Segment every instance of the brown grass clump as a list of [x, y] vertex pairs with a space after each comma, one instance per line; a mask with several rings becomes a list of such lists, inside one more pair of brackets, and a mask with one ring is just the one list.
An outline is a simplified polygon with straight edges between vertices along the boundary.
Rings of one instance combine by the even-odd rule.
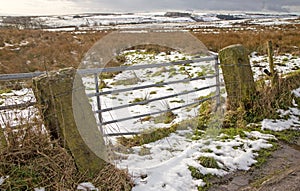
[[128, 148], [131, 147], [135, 146], [139, 146], [153, 142], [159, 140], [168, 136], [172, 133], [174, 133], [177, 129], [178, 125], [172, 125], [171, 127], [167, 128], [157, 128], [153, 130], [147, 131], [141, 134], [137, 135], [131, 138], [121, 137], [120, 137], [117, 139], [119, 144]]
[[300, 87], [300, 70], [294, 72], [281, 77], [276, 80], [276, 85], [270, 86], [272, 85], [267, 85], [262, 81], [257, 82], [257, 90], [256, 95], [251, 96], [251, 108], [246, 108], [242, 106], [235, 111], [228, 111], [225, 116], [224, 127], [245, 127], [249, 123], [255, 123], [267, 118], [275, 119], [279, 117], [279, 115], [277, 112], [278, 109], [287, 109], [292, 106], [292, 101], [294, 98], [293, 94], [290, 92], [294, 89]]
[[120, 170], [108, 163], [98, 174], [92, 174], [88, 172], [80, 173], [77, 169], [74, 160], [70, 154], [55, 141], [50, 141], [46, 133], [36, 131], [36, 128], [27, 128], [26, 131], [23, 131], [26, 135], [24, 140], [20, 134], [15, 134], [15, 139], [17, 139], [19, 144], [10, 144], [8, 141], [8, 147], [4, 149], [0, 155], [0, 177], [8, 177], [0, 187], [3, 190], [32, 190], [35, 188], [43, 187], [47, 190], [75, 190], [80, 183], [85, 182], [90, 182], [100, 190], [113, 190], [117, 191], [122, 190], [131, 190], [133, 183], [125, 170]]
[[[86, 33], [75, 34], [74, 32], [51, 32], [38, 30], [0, 29], [0, 47], [5, 47], [0, 50], [0, 74], [9, 73], [31, 72], [38, 71], [53, 70], [68, 67], [77, 67], [80, 63], [85, 54], [92, 46], [92, 45], [108, 33], [100, 31], [86, 31]], [[208, 49], [217, 52], [226, 46], [239, 43], [244, 45], [250, 51], [256, 51], [261, 54], [266, 54], [266, 43], [269, 39], [273, 41], [275, 53], [279, 54], [284, 53], [291, 53], [295, 55], [300, 55], [300, 24], [294, 24], [271, 26], [264, 26], [248, 24], [241, 26], [234, 26], [231, 28], [219, 28], [215, 27], [195, 29], [192, 33], [205, 44]], [[173, 49], [166, 47], [159, 47], [155, 45], [140, 45], [130, 49], [145, 49], [150, 52], [157, 52], [164, 51], [168, 53]], [[118, 66], [121, 62], [118, 60], [109, 63], [109, 66]], [[8, 42], [11, 46], [5, 46]]]
[[194, 32], [193, 34], [206, 45], [208, 49], [217, 52], [221, 49], [227, 46], [234, 44], [241, 44], [247, 48], [251, 52], [255, 51], [261, 54], [266, 54], [266, 42], [272, 39], [274, 46], [275, 52], [279, 54], [284, 53], [291, 53], [295, 55], [300, 55], [300, 37], [300, 24], [290, 24], [292, 25], [273, 26], [247, 25], [242, 27], [234, 28], [212, 28], [213, 32], [202, 32], [201, 30], [198, 32]]
[[67, 67], [78, 67], [84, 55], [92, 46], [92, 45], [108, 33], [102, 32], [93, 32], [78, 34], [71, 32], [51, 32], [39, 30], [28, 30], [6, 29], [0, 29], [0, 46], [3, 47], [6, 43], [11, 44], [0, 50], [0, 74], [11, 73], [29, 72], [51, 70], [59, 69]]

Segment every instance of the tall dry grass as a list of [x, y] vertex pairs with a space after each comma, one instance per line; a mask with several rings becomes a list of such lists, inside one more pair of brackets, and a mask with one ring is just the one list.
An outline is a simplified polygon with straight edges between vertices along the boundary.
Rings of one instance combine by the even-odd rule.
[[0, 47], [2, 47], [6, 44], [7, 46], [0, 50], [0, 74], [10, 73], [29, 72], [49, 70], [58, 69], [68, 67], [77, 67], [80, 63], [84, 55], [96, 41], [102, 38], [107, 33], [101, 32], [78, 34], [76, 34], [69, 32], [50, 32], [39, 30], [28, 30], [6, 29], [0, 29]]
[[[266, 54], [266, 42], [270, 40], [273, 41], [274, 49], [277, 54], [287, 53], [291, 53], [300, 56], [300, 24], [290, 24], [292, 25], [272, 26], [245, 26], [245, 28], [239, 28], [236, 30], [230, 29], [224, 29], [214, 28], [212, 32], [204, 33], [201, 31], [193, 34], [200, 40], [211, 50], [217, 52], [221, 49], [227, 46], [234, 44], [242, 44], [251, 52], [255, 51], [261, 54]], [[251, 29], [247, 29], [247, 27], [251, 27]]]
[[[2, 47], [7, 43], [12, 44], [0, 50], [0, 74], [9, 73], [28, 72], [50, 70], [68, 67], [77, 67], [87, 51], [91, 48], [93, 44], [108, 33], [97, 31], [87, 31], [86, 33], [76, 34], [73, 32], [50, 32], [39, 30], [0, 29], [0, 47]], [[235, 26], [232, 28], [216, 28], [216, 27], [197, 29], [199, 32], [191, 32], [208, 47], [208, 49], [216, 52], [229, 45], [240, 43], [251, 51], [256, 51], [262, 54], [266, 53], [265, 43], [269, 40], [273, 41], [275, 52], [279, 54], [284, 53], [300, 54], [300, 24], [295, 24], [271, 26], [249, 25]], [[20, 46], [22, 42], [28, 42], [28, 44]]]
[[[8, 122], [14, 119], [16, 115], [5, 116], [1, 117], [8, 120], [3, 129], [5, 137], [7, 143], [5, 148], [0, 148], [0, 177], [7, 177], [0, 186], [0, 190], [31, 190], [42, 187], [46, 190], [56, 190], [60, 191], [75, 190], [80, 183], [85, 182], [90, 182], [100, 190], [107, 191], [118, 191], [123, 190], [129, 191], [133, 185], [133, 183], [127, 171], [118, 169], [113, 165], [108, 163], [97, 173], [92, 174], [88, 171], [84, 172], [79, 171], [76, 166], [75, 161], [71, 154], [59, 144], [58, 140], [50, 140], [49, 134], [43, 126], [43, 122], [40, 117], [36, 117], [35, 121], [32, 121], [25, 117], [18, 119], [22, 124], [13, 126]], [[1, 113], [1, 115], [5, 115], [5, 113]], [[7, 119], [7, 117], [11, 117], [11, 119]]]
[[264, 80], [258, 81], [256, 94], [252, 95], [249, 95], [251, 104], [250, 103], [251, 107], [245, 109], [245, 106], [241, 106], [235, 111], [227, 111], [225, 116], [224, 123], [223, 127], [244, 127], [250, 123], [256, 123], [266, 118], [271, 119], [276, 119], [280, 118], [279, 116], [278, 109], [282, 109], [286, 110], [293, 105], [293, 98], [295, 101], [295, 98], [291, 91], [299, 87], [300, 85], [300, 70], [294, 72], [284, 76], [278, 78], [273, 86], [269, 84], [265, 84]]

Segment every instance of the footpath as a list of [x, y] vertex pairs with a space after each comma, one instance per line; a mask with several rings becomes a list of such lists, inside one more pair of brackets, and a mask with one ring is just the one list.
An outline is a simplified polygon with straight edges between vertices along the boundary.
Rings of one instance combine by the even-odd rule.
[[281, 142], [279, 144], [279, 148], [271, 154], [266, 163], [259, 168], [254, 168], [248, 171], [239, 171], [228, 175], [221, 178], [217, 178], [212, 181], [212, 185], [208, 191], [300, 191], [300, 137], [297, 142], [293, 144], [288, 144]]

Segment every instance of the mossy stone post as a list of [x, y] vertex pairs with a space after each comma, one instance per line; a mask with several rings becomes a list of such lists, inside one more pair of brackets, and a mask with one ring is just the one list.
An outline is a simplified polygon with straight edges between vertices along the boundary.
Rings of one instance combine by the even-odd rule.
[[[73, 100], [75, 96], [77, 103], [75, 104], [76, 110], [80, 109], [76, 116], [80, 118], [81, 122], [85, 124], [88, 134], [92, 134], [93, 142], [99, 142], [103, 146], [98, 148], [105, 152], [103, 137], [98, 129], [92, 109], [85, 94], [84, 86], [83, 86], [81, 78], [76, 78], [77, 86], [75, 89], [73, 85], [76, 73], [76, 70], [72, 68], [68, 68], [62, 70], [51, 72], [33, 79], [34, 92], [38, 103], [41, 107], [41, 111], [45, 125], [49, 132], [52, 139], [58, 139], [60, 144], [69, 151], [72, 155], [79, 170], [83, 172], [87, 170], [92, 173], [98, 173], [106, 163], [104, 159], [95, 154], [95, 153], [84, 140], [80, 131], [77, 127], [76, 118], [75, 120], [73, 106], [74, 108]], [[79, 112], [82, 115], [78, 115]]]
[[219, 51], [219, 57], [223, 74], [227, 93], [228, 101], [228, 109], [232, 110], [236, 110], [240, 105], [246, 109], [252, 108], [252, 99], [256, 91], [253, 75], [250, 64], [247, 51], [242, 45], [238, 44], [237, 45], [233, 45], [226, 47]]
[[0, 152], [4, 150], [3, 149], [7, 147], [7, 142], [5, 137], [4, 132], [1, 126], [0, 128]]

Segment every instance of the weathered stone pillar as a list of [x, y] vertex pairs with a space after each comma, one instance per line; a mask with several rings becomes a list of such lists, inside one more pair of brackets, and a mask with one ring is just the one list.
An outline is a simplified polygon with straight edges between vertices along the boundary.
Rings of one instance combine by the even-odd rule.
[[[77, 166], [80, 171], [98, 172], [103, 166], [106, 161], [94, 152], [94, 148], [90, 148], [83, 138], [82, 134], [87, 133], [95, 144], [97, 145], [97, 149], [99, 153], [106, 153], [103, 138], [97, 126], [95, 118], [85, 93], [81, 78], [76, 78], [76, 86], [73, 85], [76, 74], [76, 70], [72, 68], [68, 68], [62, 70], [51, 72], [33, 79], [34, 92], [38, 103], [41, 107], [41, 113], [44, 119], [45, 126], [49, 131], [52, 139], [58, 139], [62, 146], [69, 150], [75, 160]], [[85, 125], [85, 129], [77, 127], [76, 117]], [[76, 115], [73, 114], [75, 110]]]
[[0, 129], [0, 152], [5, 148], [7, 147], [7, 143], [3, 130], [1, 126]]
[[233, 45], [223, 48], [219, 53], [219, 57], [224, 78], [228, 99], [228, 109], [235, 110], [241, 105], [247, 109], [247, 108], [251, 107], [252, 96], [254, 95], [256, 90], [253, 75], [250, 64], [247, 52], [243, 46], [238, 44], [239, 45]]

